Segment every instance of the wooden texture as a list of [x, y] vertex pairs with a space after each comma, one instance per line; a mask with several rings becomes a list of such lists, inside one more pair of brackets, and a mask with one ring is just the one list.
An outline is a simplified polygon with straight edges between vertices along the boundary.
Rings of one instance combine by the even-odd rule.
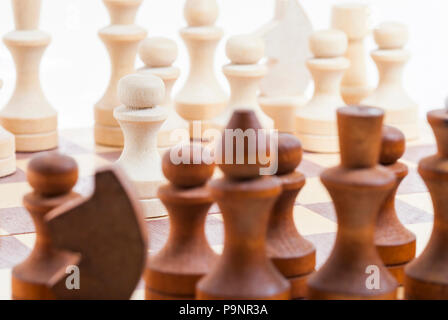
[[17, 151], [32, 152], [54, 149], [58, 145], [57, 124], [57, 112], [50, 104], [45, 96], [41, 87], [39, 76], [40, 64], [43, 55], [52, 38], [48, 33], [38, 30], [38, 26], [40, 14], [40, 0], [33, 1], [25, 0], [13, 0], [13, 6], [16, 29], [5, 35], [3, 41], [10, 51], [16, 67], [16, 82], [14, 91], [10, 99], [0, 112], [0, 123], [7, 130], [15, 135], [15, 147]]
[[437, 143], [438, 150], [436, 154], [422, 159], [419, 163], [418, 171], [429, 190], [433, 204], [434, 210], [434, 225], [430, 239], [422, 254], [407, 266], [405, 270], [405, 297], [409, 299], [448, 299], [448, 270], [447, 266], [448, 258], [446, 247], [448, 240], [448, 206], [446, 192], [448, 185], [448, 172], [447, 168], [448, 160], [448, 114], [445, 109], [430, 111], [427, 115], [427, 119], [433, 130]]
[[211, 157], [203, 157], [199, 163], [193, 163], [195, 153], [202, 155], [203, 151], [200, 145], [185, 145], [174, 149], [180, 157], [184, 157], [191, 164], [174, 164], [171, 158], [171, 150], [163, 156], [163, 170], [170, 183], [159, 188], [158, 196], [168, 210], [170, 221], [170, 233], [166, 244], [158, 253], [150, 257], [145, 274], [146, 289], [145, 294], [146, 299], [195, 299], [196, 282], [209, 272], [216, 260], [217, 256], [208, 243], [205, 234], [205, 219], [213, 200], [209, 190], [205, 185], [207, 181], [213, 175], [214, 163]]
[[258, 62], [264, 57], [264, 44], [263, 39], [254, 35], [237, 35], [229, 38], [226, 45], [226, 53], [230, 63], [223, 66], [223, 72], [229, 83], [231, 93], [228, 105], [220, 115], [211, 121], [219, 129], [223, 129], [227, 124], [235, 110], [240, 109], [248, 109], [254, 111], [263, 128], [269, 129], [273, 129], [273, 120], [267, 116], [260, 107], [257, 97], [259, 89], [260, 80], [266, 75], [267, 71], [266, 65]]
[[124, 139], [124, 148], [120, 157], [116, 162], [125, 172], [133, 184], [139, 198], [144, 205], [145, 216], [160, 216], [162, 212], [154, 205], [159, 202], [156, 198], [157, 190], [165, 181], [162, 173], [161, 158], [157, 148], [157, 139], [158, 131], [168, 116], [167, 109], [159, 105], [163, 101], [165, 92], [163, 81], [154, 75], [132, 74], [121, 78], [118, 85], [118, 95], [122, 105], [114, 109], [114, 115], [123, 131]]
[[[395, 177], [390, 171], [378, 166], [380, 152], [382, 125], [384, 112], [380, 109], [364, 107], [344, 107], [337, 110], [341, 165], [325, 170], [321, 175], [321, 180], [331, 196], [336, 210], [338, 225], [338, 232], [333, 250], [325, 264], [313, 275], [309, 278], [307, 297], [311, 299], [395, 299], [398, 284], [383, 264], [374, 244], [375, 224], [380, 208], [394, 187]], [[378, 273], [378, 287], [368, 287], [367, 283], [369, 275], [368, 266], [376, 266]]]
[[45, 218], [49, 211], [70, 201], [81, 198], [78, 193], [71, 191], [78, 179], [78, 166], [73, 158], [56, 153], [46, 153], [33, 157], [28, 166], [27, 177], [33, 191], [25, 195], [23, 201], [24, 205], [32, 216], [37, 235], [34, 247], [29, 256], [21, 263], [15, 266], [12, 272], [12, 299], [31, 300], [56, 299], [56, 297], [50, 286], [53, 276], [61, 271], [61, 267], [74, 263], [73, 256], [63, 251], [56, 249], [51, 238]]
[[384, 263], [400, 284], [403, 284], [404, 278], [404, 266], [415, 257], [416, 249], [416, 239], [415, 235], [404, 227], [397, 216], [395, 205], [395, 199], [398, 187], [408, 173], [408, 168], [404, 163], [396, 161], [405, 153], [405, 138], [402, 132], [395, 128], [384, 125], [380, 158], [380, 163], [393, 173], [396, 177], [395, 185], [392, 191], [388, 196], [378, 215], [375, 233], [375, 244], [380, 255]]
[[[124, 176], [117, 168], [109, 167], [95, 172], [95, 191], [86, 199], [74, 200], [51, 211], [45, 218], [49, 235], [57, 249], [69, 253], [71, 258], [71, 262], [60, 267], [53, 275], [49, 284], [55, 297], [59, 299], [129, 299], [139, 282], [144, 269], [147, 253], [147, 233], [144, 227], [142, 212], [139, 205]], [[79, 268], [80, 285], [79, 289], [72, 290], [67, 289], [66, 284], [67, 277], [66, 268], [72, 264]]]
[[332, 27], [345, 32], [348, 38], [348, 47], [346, 52], [346, 56], [350, 61], [350, 66], [345, 72], [341, 85], [341, 91], [344, 101], [349, 105], [354, 104], [358, 104], [370, 94], [372, 89], [368, 84], [366, 66], [366, 55], [364, 43], [366, 38], [371, 33], [370, 26], [371, 12], [370, 7], [364, 4], [350, 4], [344, 3], [333, 6], [332, 11]]
[[103, 0], [110, 16], [110, 25], [101, 29], [98, 34], [105, 45], [108, 52], [111, 64], [111, 70], [109, 82], [106, 91], [94, 107], [95, 125], [94, 130], [96, 144], [117, 147], [123, 147], [124, 141], [122, 132], [119, 125], [113, 116], [113, 110], [121, 104], [119, 100], [117, 91], [118, 81], [123, 77], [135, 71], [134, 65], [139, 43], [146, 37], [146, 31], [135, 24], [135, 17], [138, 9], [142, 1], [138, 0], [124, 1], [126, 0]]
[[307, 65], [314, 81], [314, 94], [310, 101], [303, 107], [297, 109], [296, 116], [296, 134], [302, 143], [304, 150], [324, 153], [339, 152], [336, 122], [336, 109], [345, 105], [340, 92], [342, 78], [350, 63], [348, 59], [344, 57], [347, 49], [347, 45], [348, 41], [345, 33], [339, 30], [329, 29], [314, 32], [310, 38], [310, 47], [314, 57], [307, 61]]
[[[248, 161], [261, 144], [257, 143], [254, 151], [249, 146], [250, 142], [246, 139], [243, 143], [245, 159], [242, 164], [237, 165], [238, 170], [231, 170], [233, 164], [219, 165], [226, 177], [211, 181], [209, 184], [213, 198], [217, 203], [223, 214], [225, 238], [223, 252], [213, 268], [197, 285], [196, 295], [197, 299], [290, 299], [290, 285], [282, 276], [267, 256], [266, 249], [266, 236], [270, 213], [281, 190], [281, 183], [278, 178], [270, 176], [260, 177], [256, 170], [257, 165], [252, 164]], [[261, 127], [253, 111], [236, 110], [225, 129], [240, 129], [244, 131]], [[244, 177], [240, 174], [245, 171], [251, 174]], [[262, 150], [267, 147], [261, 146]]]
[[305, 297], [306, 291], [306, 280], [310, 274], [314, 271], [316, 250], [313, 244], [304, 238], [297, 230], [294, 223], [293, 214], [294, 205], [298, 194], [305, 184], [305, 176], [301, 173], [295, 170], [302, 160], [302, 148], [299, 140], [292, 135], [283, 133], [279, 135], [278, 144], [278, 152], [279, 154], [277, 176], [281, 181], [282, 187], [282, 191], [275, 204], [272, 210], [269, 222], [267, 234], [267, 249], [268, 255], [281, 273], [290, 281], [291, 289], [291, 298], [296, 299]]
[[[216, 0], [186, 0], [184, 10], [184, 15], [187, 22], [188, 26], [180, 30], [180, 34], [188, 50], [190, 61], [190, 69], [187, 80], [175, 98], [176, 109], [179, 115], [190, 123], [190, 136], [196, 140], [202, 140], [203, 131], [207, 129], [209, 121], [223, 111], [227, 103], [228, 99], [227, 95], [221, 87], [216, 77], [214, 70], [214, 57], [216, 48], [223, 35], [222, 29], [214, 25], [218, 16], [218, 8]], [[200, 121], [203, 129], [198, 132], [194, 131], [192, 125], [192, 121]]]
[[405, 48], [409, 36], [408, 31], [406, 26], [395, 22], [387, 22], [379, 25], [374, 31], [374, 37], [378, 48], [370, 53], [377, 67], [379, 76], [379, 81], [376, 89], [367, 98], [362, 101], [363, 105], [379, 107], [385, 110], [385, 124], [399, 128], [405, 135], [406, 139], [410, 140], [418, 138], [418, 106], [405, 90], [402, 83], [403, 72], [406, 64], [410, 57], [410, 53]]
[[162, 125], [158, 134], [158, 147], [170, 147], [182, 142], [182, 137], [176, 137], [172, 136], [173, 132], [178, 129], [183, 129], [188, 130], [188, 123], [179, 116], [175, 109], [172, 99], [172, 89], [176, 81], [180, 75], [180, 68], [172, 65], [177, 58], [178, 51], [176, 43], [171, 39], [159, 37], [148, 38], [142, 41], [139, 47], [139, 56], [145, 65], [137, 70], [138, 73], [155, 75], [163, 80], [165, 87], [165, 96], [161, 106], [166, 108], [168, 115], [167, 119]]

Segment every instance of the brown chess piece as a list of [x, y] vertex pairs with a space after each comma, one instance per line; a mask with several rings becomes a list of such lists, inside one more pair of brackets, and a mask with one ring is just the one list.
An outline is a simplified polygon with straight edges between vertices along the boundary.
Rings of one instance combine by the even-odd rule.
[[[73, 261], [63, 266], [54, 274], [49, 284], [55, 297], [59, 299], [84, 299], [106, 300], [117, 299], [121, 300], [130, 298], [140, 280], [146, 263], [147, 251], [147, 234], [142, 212], [136, 196], [131, 190], [129, 184], [120, 170], [115, 167], [109, 167], [97, 171], [95, 175], [95, 190], [87, 199], [74, 200], [49, 212], [45, 217], [49, 236], [55, 247], [70, 253]], [[76, 284], [76, 276], [79, 281], [79, 288], [67, 284]]]
[[[281, 190], [281, 182], [278, 178], [270, 176], [260, 177], [260, 170], [266, 166], [258, 151], [265, 151], [265, 155], [271, 155], [267, 143], [263, 144], [261, 126], [252, 110], [237, 110], [233, 114], [226, 129], [236, 135], [227, 135], [223, 133], [222, 138], [218, 141], [216, 158], [224, 174], [224, 178], [213, 180], [209, 183], [213, 198], [217, 201], [223, 215], [225, 235], [224, 247], [222, 254], [210, 272], [198, 282], [196, 293], [197, 299], [290, 299], [290, 284], [281, 274], [267, 256], [266, 249], [266, 236], [270, 213]], [[233, 148], [233, 160], [230, 164], [225, 157], [230, 151], [229, 146]], [[247, 139], [242, 138], [243, 133], [247, 134]], [[238, 130], [241, 134], [238, 138]], [[243, 149], [240, 151], [238, 145]]]
[[40, 300], [56, 298], [48, 285], [53, 276], [61, 266], [72, 263], [72, 255], [55, 248], [49, 234], [47, 225], [44, 218], [50, 210], [74, 199], [78, 199], [80, 195], [71, 190], [78, 180], [78, 166], [73, 158], [56, 153], [45, 153], [32, 158], [27, 169], [27, 179], [33, 190], [24, 196], [23, 203], [31, 215], [35, 226], [36, 234], [36, 239], [34, 247], [27, 259], [13, 268], [12, 273], [12, 299]]
[[375, 224], [379, 210], [392, 190], [395, 184], [395, 176], [388, 170], [378, 165], [381, 143], [381, 136], [384, 113], [381, 109], [366, 107], [342, 107], [337, 110], [337, 120], [339, 137], [341, 164], [336, 167], [325, 170], [321, 175], [321, 180], [332, 198], [336, 211], [338, 222], [338, 230], [334, 247], [325, 264], [308, 279], [307, 297], [311, 299], [395, 299], [398, 283], [383, 264], [374, 244]]
[[267, 236], [267, 249], [268, 255], [281, 273], [289, 280], [291, 287], [291, 298], [295, 299], [304, 298], [306, 293], [306, 282], [309, 276], [315, 270], [315, 259], [316, 251], [314, 245], [303, 237], [297, 230], [294, 223], [293, 209], [298, 194], [305, 184], [305, 176], [301, 173], [295, 170], [302, 160], [302, 149], [300, 141], [293, 135], [285, 133], [280, 133], [278, 139], [278, 164], [277, 177], [281, 180], [282, 186], [282, 191], [274, 206], [270, 217]]
[[[168, 210], [170, 221], [170, 233], [166, 244], [160, 251], [149, 259], [145, 274], [146, 289], [145, 294], [145, 299], [194, 299], [196, 284], [200, 278], [207, 274], [215, 262], [217, 256], [208, 244], [205, 233], [205, 222], [206, 216], [213, 202], [210, 192], [205, 183], [212, 177], [214, 169], [214, 159], [199, 145], [192, 144], [186, 146], [174, 147], [165, 153], [162, 162], [162, 170], [170, 183], [159, 188], [158, 196]], [[173, 154], [180, 159], [188, 160], [177, 164], [173, 163]]]
[[380, 159], [380, 163], [393, 173], [396, 177], [396, 181], [395, 186], [387, 198], [385, 203], [379, 213], [376, 226], [375, 235], [375, 244], [380, 255], [384, 263], [388, 269], [395, 277], [400, 284], [403, 284], [404, 278], [404, 268], [408, 262], [412, 260], [415, 256], [416, 248], [416, 239], [415, 235], [404, 227], [397, 216], [395, 208], [395, 198], [398, 187], [408, 173], [408, 168], [404, 163], [397, 161], [404, 153], [405, 149], [405, 136], [400, 130], [389, 126], [383, 126], [382, 141]]
[[419, 257], [408, 264], [405, 269], [405, 279], [404, 283], [405, 291], [405, 298], [410, 299], [448, 299], [448, 251], [446, 247], [448, 243], [448, 199], [447, 195], [448, 185], [448, 110], [435, 110], [428, 112], [427, 117], [428, 121], [432, 128], [437, 142], [438, 151], [435, 155], [424, 158], [419, 162], [418, 171], [424, 181], [430, 192], [434, 208], [434, 224], [432, 233], [429, 241], [426, 247]]

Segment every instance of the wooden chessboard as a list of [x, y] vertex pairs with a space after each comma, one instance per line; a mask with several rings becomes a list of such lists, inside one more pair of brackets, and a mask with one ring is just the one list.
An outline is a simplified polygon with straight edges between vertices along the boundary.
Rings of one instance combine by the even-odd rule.
[[[25, 258], [33, 247], [35, 236], [33, 223], [30, 216], [22, 206], [22, 196], [30, 190], [25, 173], [28, 162], [33, 155], [29, 153], [17, 153], [17, 172], [13, 175], [0, 179], [0, 299], [10, 299], [10, 278], [11, 268]], [[306, 185], [297, 199], [294, 212], [295, 222], [300, 232], [309, 240], [313, 242], [317, 249], [317, 269], [321, 266], [331, 251], [337, 228], [335, 215], [329, 195], [319, 181], [319, 174], [324, 169], [338, 164], [339, 158], [338, 154], [328, 155], [305, 153], [303, 161], [299, 168], [307, 177]], [[436, 149], [431, 131], [426, 125], [422, 125], [421, 138], [417, 141], [408, 144], [407, 150], [402, 160], [409, 166], [410, 172], [399, 188], [396, 203], [399, 218], [406, 226], [417, 235], [417, 255], [421, 252], [429, 238], [432, 229], [433, 211], [430, 197], [424, 184], [416, 171], [418, 161], [423, 157], [435, 153]], [[71, 129], [60, 132], [60, 144], [59, 151], [72, 156], [78, 163], [80, 171], [80, 178], [75, 190], [83, 194], [89, 194], [93, 187], [92, 176], [97, 168], [113, 163], [119, 156], [121, 151], [117, 149], [94, 146], [93, 129]], [[218, 252], [222, 249], [223, 237], [223, 223], [218, 207], [214, 204], [207, 219], [206, 233], [211, 246]], [[169, 229], [169, 222], [167, 217], [146, 219], [150, 237], [150, 253], [156, 251], [162, 247], [167, 237]], [[143, 283], [140, 283], [134, 295], [135, 299], [143, 299]]]

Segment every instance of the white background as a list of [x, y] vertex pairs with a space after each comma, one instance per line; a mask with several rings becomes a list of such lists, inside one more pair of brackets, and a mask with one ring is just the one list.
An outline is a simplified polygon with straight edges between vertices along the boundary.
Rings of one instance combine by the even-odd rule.
[[[92, 126], [93, 122], [93, 106], [102, 95], [107, 85], [109, 74], [109, 59], [106, 51], [96, 32], [109, 23], [109, 17], [101, 0], [43, 0], [41, 19], [41, 29], [52, 34], [53, 40], [44, 56], [41, 67], [41, 79], [43, 88], [49, 100], [59, 112], [60, 128]], [[448, 0], [355, 0], [354, 2], [370, 4], [373, 10], [372, 21], [374, 25], [384, 21], [394, 20], [408, 24], [410, 35], [408, 47], [413, 57], [405, 70], [404, 85], [412, 97], [419, 103], [421, 117], [430, 109], [442, 107], [444, 98], [448, 91], [447, 79], [448, 61]], [[225, 29], [226, 36], [218, 48], [216, 59], [216, 72], [223, 85], [227, 89], [227, 83], [221, 73], [221, 66], [227, 62], [224, 52], [225, 39], [230, 35], [245, 33], [255, 30], [270, 20], [273, 14], [274, 0], [218, 0], [220, 7], [220, 17], [217, 24]], [[177, 64], [182, 70], [182, 75], [175, 88], [175, 93], [183, 83], [188, 69], [188, 56], [184, 46], [178, 35], [178, 30], [185, 25], [183, 14], [184, 0], [144, 0], [137, 17], [137, 23], [148, 30], [148, 36], [165, 36], [176, 40], [180, 49]], [[345, 2], [340, 0], [299, 0], [310, 18], [315, 29], [329, 28], [331, 7], [335, 3]], [[0, 43], [0, 77], [5, 83], [0, 95], [0, 107], [7, 102], [14, 88], [15, 74], [13, 62], [9, 53], [4, 45]], [[0, 0], [0, 34], [5, 34], [14, 27], [10, 0]], [[377, 80], [377, 73], [373, 62], [369, 59], [368, 71], [370, 84], [375, 85]], [[373, 40], [368, 38], [367, 44], [368, 52], [374, 48]], [[142, 65], [141, 61], [137, 60], [137, 66]]]

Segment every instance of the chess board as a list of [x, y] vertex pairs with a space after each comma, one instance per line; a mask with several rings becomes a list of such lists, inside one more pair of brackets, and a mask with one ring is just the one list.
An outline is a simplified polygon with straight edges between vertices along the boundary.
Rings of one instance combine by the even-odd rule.
[[[22, 206], [22, 196], [30, 190], [25, 173], [28, 162], [34, 154], [28, 153], [17, 153], [17, 172], [13, 175], [0, 179], [0, 299], [10, 299], [10, 276], [12, 267], [26, 258], [33, 246], [35, 238], [34, 227], [31, 217]], [[306, 175], [307, 182], [296, 201], [294, 212], [295, 223], [300, 232], [317, 247], [317, 269], [323, 264], [332, 249], [337, 229], [335, 213], [329, 196], [319, 179], [319, 174], [323, 169], [339, 164], [339, 154], [320, 154], [304, 153], [303, 161], [298, 169]], [[433, 213], [431, 200], [426, 188], [416, 170], [419, 160], [423, 157], [435, 153], [436, 149], [431, 131], [428, 126], [422, 123], [421, 138], [417, 141], [409, 143], [402, 161], [408, 165], [410, 171], [398, 190], [396, 205], [399, 218], [417, 237], [417, 255], [421, 252], [428, 240], [432, 229]], [[122, 152], [118, 149], [96, 146], [94, 142], [92, 129], [71, 129], [60, 132], [59, 151], [72, 156], [79, 164], [80, 178], [75, 190], [86, 196], [93, 190], [92, 176], [97, 168], [113, 163]], [[211, 246], [218, 252], [222, 251], [223, 235], [223, 220], [218, 207], [213, 205], [207, 218], [206, 233]], [[146, 219], [150, 240], [150, 255], [162, 247], [168, 235], [169, 229], [169, 221], [167, 217]], [[134, 294], [133, 299], [143, 299], [143, 284], [141, 281]]]

